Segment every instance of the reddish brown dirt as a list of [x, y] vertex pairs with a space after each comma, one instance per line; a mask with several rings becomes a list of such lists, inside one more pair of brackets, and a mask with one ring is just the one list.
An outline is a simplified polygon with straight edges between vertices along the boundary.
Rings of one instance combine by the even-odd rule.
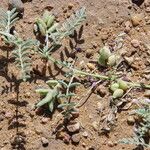
[[[23, 140], [22, 143], [18, 149], [23, 150], [59, 150], [57, 149], [66, 150], [133, 150], [136, 146], [129, 145], [117, 144], [118, 140], [123, 138], [132, 136], [133, 132], [133, 126], [129, 126], [127, 123], [128, 114], [133, 108], [117, 113], [117, 119], [115, 123], [115, 126], [108, 136], [104, 135], [99, 135], [97, 130], [93, 129], [92, 124], [94, 121], [98, 122], [102, 118], [97, 112], [97, 103], [100, 102], [105, 106], [104, 115], [108, 115], [110, 109], [109, 105], [111, 97], [108, 87], [104, 82], [105, 89], [108, 93], [103, 97], [93, 93], [92, 94], [87, 101], [80, 109], [80, 115], [78, 120], [82, 125], [83, 128], [81, 132], [88, 131], [88, 138], [82, 137], [80, 142], [78, 145], [66, 144], [61, 140], [56, 140], [55, 137], [51, 135], [53, 128], [55, 119], [58, 113], [56, 111], [52, 117], [48, 114], [44, 114], [40, 115], [31, 110], [31, 108], [40, 98], [39, 94], [35, 93], [35, 89], [40, 86], [46, 86], [45, 81], [50, 78], [54, 78], [55, 74], [59, 74], [55, 78], [62, 78], [62, 76], [59, 72], [55, 70], [54, 66], [50, 63], [52, 70], [51, 74], [47, 71], [46, 76], [35, 73], [30, 82], [23, 82], [18, 85], [16, 81], [18, 76], [18, 71], [10, 58], [11, 58], [11, 50], [6, 49], [1, 40], [0, 45], [0, 90], [1, 94], [0, 99], [0, 118], [4, 114], [9, 114], [7, 118], [4, 116], [3, 121], [0, 121], [0, 150], [9, 150], [13, 149], [14, 138], [20, 135]], [[52, 12], [57, 16], [61, 23], [65, 18], [73, 12], [82, 6], [85, 6], [87, 10], [87, 19], [84, 24], [82, 38], [85, 41], [77, 46], [82, 49], [82, 53], [77, 53], [77, 67], [80, 68], [79, 64], [81, 60], [88, 62], [96, 60], [99, 49], [106, 43], [112, 45], [118, 34], [125, 31], [125, 23], [130, 20], [132, 14], [142, 13], [143, 17], [139, 25], [135, 27], [131, 27], [130, 32], [126, 34], [123, 43], [123, 47], [118, 52], [124, 51], [126, 56], [133, 56], [135, 61], [134, 64], [135, 69], [132, 68], [128, 70], [125, 68], [122, 73], [127, 75], [132, 81], [149, 83], [149, 77], [145, 77], [145, 72], [150, 69], [149, 66], [149, 60], [150, 56], [149, 49], [145, 48], [145, 45], [149, 44], [150, 34], [150, 25], [146, 22], [150, 21], [150, 13], [146, 11], [149, 6], [148, 0], [139, 7], [128, 0], [52, 0], [32, 0], [32, 2], [25, 2], [24, 4], [25, 10], [23, 18], [17, 22], [16, 29], [19, 32], [20, 36], [26, 39], [35, 37], [33, 33], [33, 25], [36, 18], [42, 15], [44, 10], [53, 7]], [[44, 64], [38, 55], [31, 56], [33, 61], [33, 68], [38, 67], [40, 72], [44, 66]], [[54, 56], [59, 59], [61, 51], [65, 56], [65, 49], [71, 50], [69, 43], [69, 39], [64, 41], [63, 45]], [[132, 90], [127, 98], [130, 102], [134, 98], [144, 97], [143, 96], [144, 91]], [[76, 101], [79, 101], [89, 88], [85, 88], [82, 84], [76, 91], [77, 97]], [[134, 48], [131, 44], [131, 39], [137, 39], [140, 43], [140, 47]], [[41, 141], [41, 137], [45, 137], [49, 140], [49, 144], [47, 147], [43, 147]], [[92, 49], [93, 55], [91, 58], [86, 58], [86, 52], [88, 49]], [[66, 13], [62, 11], [68, 7], [68, 3], [73, 3], [73, 8]], [[0, 4], [7, 9], [7, 0], [0, 0]], [[45, 124], [41, 123], [42, 118], [49, 118], [49, 121]], [[112, 147], [108, 144], [110, 141], [116, 144]], [[102, 126], [102, 121], [99, 125]]]

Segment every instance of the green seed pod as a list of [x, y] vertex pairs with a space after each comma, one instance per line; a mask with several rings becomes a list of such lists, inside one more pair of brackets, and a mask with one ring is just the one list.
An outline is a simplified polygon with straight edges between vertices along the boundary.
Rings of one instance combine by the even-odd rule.
[[99, 65], [100, 65], [105, 67], [106, 65], [106, 60], [103, 59], [101, 55], [98, 60]]
[[113, 92], [119, 88], [119, 84], [117, 83], [113, 83], [113, 85], [112, 83], [110, 87], [111, 91], [113, 91]]
[[51, 27], [54, 22], [55, 16], [51, 15], [48, 17], [47, 26], [47, 28]]
[[59, 24], [57, 23], [55, 23], [52, 27], [48, 29], [47, 33], [51, 33], [55, 31]]
[[114, 99], [119, 98], [123, 96], [124, 92], [122, 89], [116, 89], [113, 94], [113, 97]]
[[47, 30], [47, 26], [45, 22], [41, 19], [39, 19], [41, 18], [37, 19], [37, 23], [39, 27], [40, 23], [44, 29]]
[[107, 60], [111, 55], [111, 52], [108, 46], [104, 46], [100, 51], [100, 56], [101, 56], [103, 60]]
[[39, 30], [41, 34], [41, 35], [45, 36], [46, 32], [45, 28], [40, 24], [38, 24]]
[[47, 23], [49, 19], [50, 14], [49, 11], [46, 10], [43, 15], [43, 20], [47, 25]]
[[115, 55], [111, 55], [108, 59], [107, 65], [110, 66], [114, 66], [116, 63], [116, 56]]
[[128, 86], [126, 81], [120, 80], [118, 81], [119, 87], [119, 88], [125, 91], [128, 89]]

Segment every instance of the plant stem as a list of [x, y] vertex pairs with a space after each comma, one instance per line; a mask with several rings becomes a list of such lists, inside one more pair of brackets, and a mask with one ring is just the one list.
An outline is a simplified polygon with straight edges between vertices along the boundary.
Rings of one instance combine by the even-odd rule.
[[[95, 74], [82, 71], [71, 67], [58, 60], [55, 59], [49, 55], [47, 57], [48, 61], [49, 60], [56, 64], [58, 64], [71, 70], [72, 70], [73, 74], [77, 74], [81, 75], [90, 76], [100, 79], [106, 80], [110, 80], [110, 77], [103, 75]], [[150, 89], [150, 85], [137, 83], [127, 82], [127, 83], [129, 86], [134, 88], [137, 87], [143, 88]]]

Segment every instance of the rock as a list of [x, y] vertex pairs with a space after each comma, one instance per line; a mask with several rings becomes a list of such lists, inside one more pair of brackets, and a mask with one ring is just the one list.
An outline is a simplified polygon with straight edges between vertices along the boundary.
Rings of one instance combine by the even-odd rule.
[[128, 124], [130, 125], [134, 125], [135, 121], [135, 118], [132, 116], [128, 116], [127, 121]]
[[131, 41], [131, 45], [135, 48], [139, 47], [140, 46], [140, 42], [138, 40], [134, 39]]
[[94, 121], [92, 124], [93, 129], [96, 131], [98, 130], [98, 122]]
[[127, 65], [132, 65], [133, 61], [134, 63], [134, 58], [132, 57], [124, 57], [125, 61], [129, 64]]
[[86, 52], [86, 57], [89, 58], [93, 55], [93, 53], [92, 49], [87, 49]]
[[102, 102], [98, 102], [97, 105], [97, 109], [100, 113], [101, 112], [104, 110], [104, 106], [103, 106]]
[[73, 143], [79, 143], [81, 139], [81, 135], [78, 133], [73, 135], [72, 136], [71, 138]]
[[146, 90], [144, 94], [144, 96], [149, 97], [150, 99], [150, 90]]
[[76, 122], [67, 126], [67, 130], [72, 133], [77, 132], [79, 131], [81, 127], [79, 122]]
[[96, 92], [102, 97], [103, 97], [107, 94], [107, 90], [106, 89], [103, 85], [100, 85], [96, 88]]
[[83, 137], [87, 138], [88, 136], [88, 132], [86, 131], [85, 130], [82, 134]]
[[142, 15], [140, 14], [135, 14], [131, 16], [131, 21], [134, 27], [135, 26], [136, 26], [140, 24], [142, 20]]
[[24, 11], [24, 6], [21, 0], [9, 0], [8, 4], [10, 9], [16, 8], [16, 11], [20, 13], [23, 13]]
[[43, 147], [47, 147], [49, 143], [48, 139], [47, 139], [44, 137], [42, 137], [41, 140]]
[[71, 3], [69, 3], [68, 6], [68, 7], [70, 10], [75, 6]]
[[65, 133], [63, 137], [64, 144], [65, 143], [69, 143], [70, 141], [70, 135], [66, 133]]
[[87, 66], [90, 70], [94, 70], [95, 69], [95, 65], [91, 63], [87, 63]]
[[6, 118], [8, 119], [12, 117], [12, 113], [10, 112], [6, 112], [5, 115]]
[[46, 124], [49, 120], [49, 118], [42, 118], [41, 121], [41, 123]]
[[34, 129], [36, 134], [39, 135], [43, 133], [43, 126], [41, 125], [36, 125]]
[[108, 141], [108, 143], [107, 143], [109, 147], [113, 147], [115, 145], [112, 141]]
[[127, 21], [125, 24], [125, 32], [127, 32], [128, 33], [131, 29], [132, 25], [130, 21]]
[[146, 10], [147, 13], [150, 13], [150, 7], [147, 7]]

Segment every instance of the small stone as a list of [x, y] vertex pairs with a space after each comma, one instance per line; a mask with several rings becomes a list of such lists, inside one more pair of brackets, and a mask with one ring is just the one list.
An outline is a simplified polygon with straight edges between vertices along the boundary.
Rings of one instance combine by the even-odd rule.
[[78, 133], [73, 135], [72, 136], [71, 138], [73, 143], [79, 143], [81, 139], [81, 135]]
[[100, 85], [96, 88], [96, 92], [102, 97], [104, 97], [105, 96], [107, 92], [106, 88], [102, 85]]
[[49, 120], [49, 118], [42, 118], [41, 121], [41, 123], [46, 124]]
[[24, 6], [22, 1], [20, 0], [9, 0], [9, 3], [8, 4], [10, 9], [16, 8], [16, 10], [20, 13], [24, 12]]
[[127, 65], [132, 65], [133, 61], [134, 63], [134, 58], [132, 57], [124, 57], [125, 61], [129, 64]]
[[90, 70], [94, 70], [95, 69], [95, 65], [91, 63], [87, 63], [87, 66]]
[[140, 14], [135, 14], [131, 16], [131, 19], [133, 26], [136, 26], [140, 24], [142, 20], [142, 15]]
[[49, 143], [48, 139], [47, 139], [44, 137], [42, 137], [41, 140], [43, 147], [47, 147]]
[[147, 7], [146, 10], [147, 13], [150, 13], [150, 7]]
[[93, 53], [92, 49], [87, 49], [86, 52], [86, 57], [89, 58], [93, 55]]
[[38, 126], [40, 125], [36, 126], [35, 127], [34, 129], [36, 134], [39, 135], [43, 133], [43, 126], [42, 125]]
[[125, 24], [125, 32], [127, 32], [128, 33], [131, 29], [132, 25], [130, 21], [127, 21]]
[[149, 97], [150, 99], [150, 90], [146, 90], [144, 94], [144, 96]]
[[135, 121], [135, 118], [133, 116], [129, 116], [127, 119], [127, 123], [130, 125], [134, 125]]
[[80, 123], [78, 122], [76, 122], [67, 126], [68, 131], [72, 133], [77, 132], [80, 130]]
[[12, 113], [10, 112], [6, 112], [5, 115], [6, 118], [8, 119], [12, 117]]
[[75, 6], [71, 3], [69, 3], [68, 6], [68, 7], [70, 10]]
[[100, 113], [101, 112], [104, 110], [104, 106], [103, 106], [102, 102], [98, 102], [97, 105], [97, 109]]
[[93, 129], [96, 131], [98, 130], [98, 124], [95, 120], [92, 124]]
[[63, 137], [64, 144], [65, 143], [69, 143], [70, 141], [70, 135], [66, 133], [65, 133]]
[[68, 63], [71, 63], [75, 60], [73, 58], [69, 57], [67, 60]]
[[140, 46], [140, 42], [138, 40], [134, 39], [131, 41], [131, 45], [135, 48], [139, 47]]
[[107, 143], [109, 147], [113, 147], [115, 145], [112, 141], [108, 141], [108, 143]]
[[88, 136], [88, 132], [86, 131], [85, 130], [82, 134], [83, 137], [87, 138]]

